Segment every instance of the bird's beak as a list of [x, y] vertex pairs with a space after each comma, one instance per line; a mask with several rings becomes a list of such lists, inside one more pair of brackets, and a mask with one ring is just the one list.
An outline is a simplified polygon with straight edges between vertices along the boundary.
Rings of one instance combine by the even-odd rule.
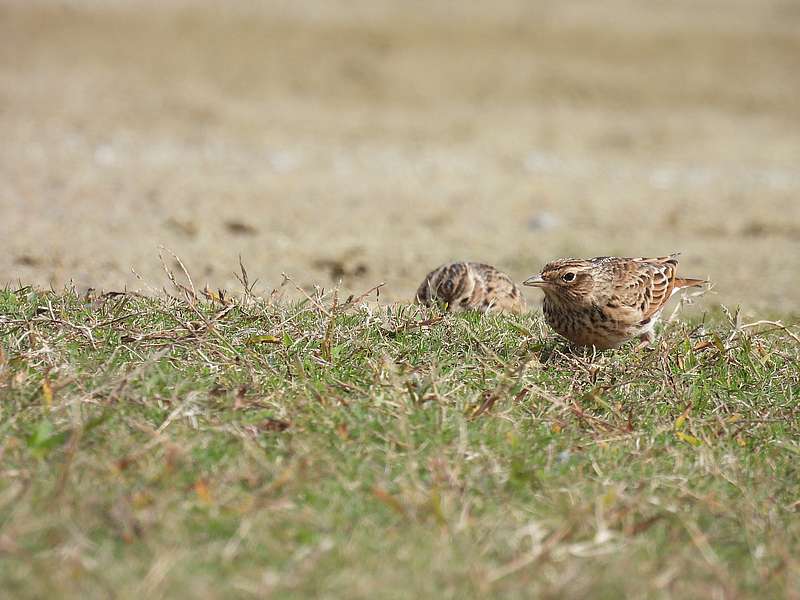
[[523, 285], [528, 286], [532, 286], [541, 287], [548, 284], [547, 283], [540, 274], [532, 276], [527, 279], [523, 282]]

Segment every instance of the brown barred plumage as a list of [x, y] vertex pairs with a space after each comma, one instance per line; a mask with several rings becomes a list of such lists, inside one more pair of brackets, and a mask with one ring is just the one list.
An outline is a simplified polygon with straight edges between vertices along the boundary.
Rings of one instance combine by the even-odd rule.
[[546, 321], [556, 332], [577, 345], [594, 346], [600, 349], [616, 347], [636, 336], [645, 344], [654, 340], [653, 328], [668, 300], [681, 288], [704, 285], [705, 280], [677, 278], [678, 253], [669, 256], [654, 258], [597, 257], [590, 259], [560, 259], [547, 264], [540, 274], [525, 280], [524, 285], [541, 287], [545, 294], [543, 310]]
[[416, 295], [416, 301], [429, 306], [437, 302], [446, 306], [448, 311], [475, 310], [483, 312], [494, 311], [522, 312], [525, 308], [525, 300], [520, 291], [509, 276], [490, 265], [473, 262], [456, 262], [443, 265], [429, 273], [418, 288]]

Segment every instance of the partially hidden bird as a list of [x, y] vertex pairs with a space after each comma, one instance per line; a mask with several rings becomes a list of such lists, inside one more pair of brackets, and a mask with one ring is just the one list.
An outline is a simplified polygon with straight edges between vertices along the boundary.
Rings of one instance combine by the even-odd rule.
[[587, 259], [566, 258], [550, 262], [537, 274], [524, 281], [522, 285], [539, 287], [544, 291], [543, 311], [546, 321], [553, 330], [576, 345], [605, 349], [618, 347], [628, 340], [638, 337], [643, 347], [654, 340], [654, 327], [664, 307], [673, 294], [684, 288], [705, 285], [707, 281], [700, 279], [680, 278], [676, 277], [679, 253], [668, 256], [652, 258], [598, 257]]
[[462, 261], [445, 264], [430, 272], [421, 283], [416, 293], [416, 299], [419, 303], [430, 306], [437, 303], [444, 305], [448, 311], [453, 312], [468, 310], [476, 310], [482, 312], [506, 312], [519, 313], [524, 311], [526, 302], [518, 287], [508, 275], [488, 264]]

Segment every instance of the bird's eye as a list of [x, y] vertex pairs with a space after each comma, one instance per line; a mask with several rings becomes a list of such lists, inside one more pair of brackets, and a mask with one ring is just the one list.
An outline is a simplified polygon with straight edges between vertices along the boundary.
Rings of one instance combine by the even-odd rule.
[[565, 282], [570, 282], [574, 281], [576, 276], [575, 273], [571, 272], [567, 272], [562, 276], [562, 280]]

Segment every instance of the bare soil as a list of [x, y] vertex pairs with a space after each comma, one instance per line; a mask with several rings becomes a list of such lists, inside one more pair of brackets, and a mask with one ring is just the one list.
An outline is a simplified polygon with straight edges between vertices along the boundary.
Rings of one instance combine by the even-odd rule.
[[800, 312], [800, 7], [789, 0], [553, 2], [271, 2], [166, 2], [38, 1], [6, 0], [0, 6], [0, 282], [154, 290], [166, 281], [157, 255], [162, 244], [181, 256], [199, 286], [235, 288], [239, 254], [262, 292], [280, 284], [283, 271], [303, 285], [342, 283], [346, 291], [362, 291], [381, 281], [388, 299], [408, 299], [426, 272], [446, 260], [465, 259], [495, 263], [518, 280], [538, 270], [546, 260], [567, 255], [655, 255], [683, 251], [683, 275], [709, 277], [717, 286], [704, 302], [740, 305], [758, 314]]

